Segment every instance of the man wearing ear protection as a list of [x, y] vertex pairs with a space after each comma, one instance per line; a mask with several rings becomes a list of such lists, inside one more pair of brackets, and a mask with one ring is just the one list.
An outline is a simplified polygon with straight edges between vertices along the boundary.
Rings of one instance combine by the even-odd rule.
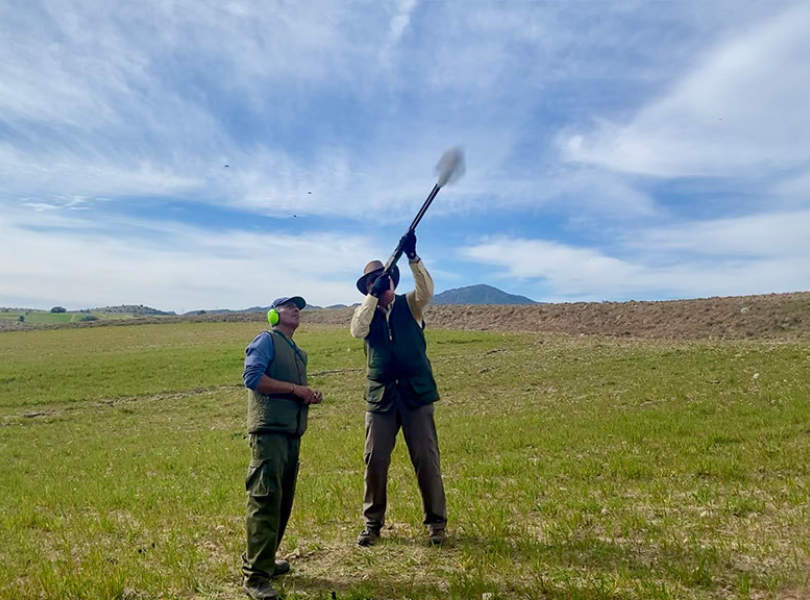
[[396, 295], [394, 290], [399, 281], [399, 271], [395, 265], [390, 275], [382, 275], [384, 267], [381, 261], [372, 261], [366, 265], [363, 276], [357, 281], [357, 288], [366, 298], [355, 310], [350, 325], [351, 336], [364, 339], [367, 362], [367, 381], [365, 396], [367, 404], [364, 458], [366, 466], [363, 511], [365, 527], [358, 539], [359, 546], [370, 546], [378, 541], [384, 521], [387, 502], [387, 478], [391, 455], [398, 431], [402, 428], [422, 498], [425, 525], [429, 534], [428, 541], [432, 546], [444, 543], [447, 518], [433, 405], [439, 396], [426, 351], [423, 312], [433, 295], [433, 282], [416, 251], [416, 237], [412, 230], [400, 240], [414, 278], [415, 290], [403, 295]]
[[248, 391], [248, 431], [252, 456], [246, 480], [247, 504], [246, 527], [247, 547], [242, 556], [243, 590], [254, 600], [275, 598], [279, 595], [269, 580], [290, 571], [289, 562], [275, 558], [291, 512], [298, 469], [300, 440], [306, 429], [308, 405], [322, 403], [322, 393], [307, 386], [307, 355], [292, 339], [299, 324], [300, 312], [306, 304], [302, 296], [276, 298], [268, 312], [268, 320], [272, 328], [257, 335], [246, 349], [243, 379]]

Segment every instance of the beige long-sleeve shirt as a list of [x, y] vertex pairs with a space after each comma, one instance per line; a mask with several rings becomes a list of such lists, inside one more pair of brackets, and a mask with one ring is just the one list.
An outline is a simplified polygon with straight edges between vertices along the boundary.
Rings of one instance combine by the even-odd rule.
[[[422, 261], [418, 257], [413, 261], [409, 261], [415, 284], [415, 289], [407, 293], [405, 297], [412, 315], [417, 323], [422, 323], [424, 310], [430, 302], [434, 292], [434, 284]], [[363, 339], [368, 335], [373, 317], [378, 306], [378, 299], [368, 293], [364, 300], [354, 311], [350, 326], [350, 332], [353, 337]], [[394, 302], [398, 300], [396, 299], [383, 309], [386, 319], [389, 319]]]

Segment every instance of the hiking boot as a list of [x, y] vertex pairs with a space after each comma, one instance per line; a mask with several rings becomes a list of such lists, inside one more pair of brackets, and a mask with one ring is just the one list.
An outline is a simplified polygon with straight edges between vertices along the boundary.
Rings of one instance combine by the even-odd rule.
[[444, 529], [438, 529], [430, 532], [428, 539], [428, 545], [433, 546], [439, 546], [443, 545], [446, 539], [446, 534]]
[[291, 569], [290, 563], [286, 560], [282, 559], [275, 562], [272, 577], [278, 577], [287, 574]]
[[243, 583], [243, 591], [253, 600], [270, 600], [278, 598], [278, 592], [267, 579], [246, 579]]
[[361, 533], [358, 538], [357, 543], [360, 546], [366, 547], [376, 544], [380, 537], [380, 530], [376, 528], [372, 528], [366, 527]]

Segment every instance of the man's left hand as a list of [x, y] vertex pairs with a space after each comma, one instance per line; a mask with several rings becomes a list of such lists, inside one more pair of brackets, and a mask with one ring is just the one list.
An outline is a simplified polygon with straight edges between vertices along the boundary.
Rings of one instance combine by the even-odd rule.
[[410, 261], [416, 258], [416, 238], [414, 230], [410, 230], [401, 238], [400, 242], [402, 249]]

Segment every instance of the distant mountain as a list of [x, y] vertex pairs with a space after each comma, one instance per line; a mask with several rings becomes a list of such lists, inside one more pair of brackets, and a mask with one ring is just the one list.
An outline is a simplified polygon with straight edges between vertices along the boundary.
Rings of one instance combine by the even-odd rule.
[[91, 310], [106, 313], [112, 313], [136, 315], [140, 316], [167, 315], [175, 315], [175, 311], [163, 311], [144, 305], [121, 305], [117, 306], [98, 307]]
[[[233, 312], [266, 312], [272, 307], [268, 306], [255, 306], [240, 310], [236, 311], [230, 311]], [[310, 309], [321, 309], [321, 306], [315, 305], [306, 304], [304, 308], [305, 310]]]
[[208, 314], [214, 315], [229, 314], [235, 312], [229, 309], [197, 309], [199, 310], [194, 310], [183, 313], [183, 316], [196, 316]]
[[[254, 306], [242, 309], [204, 309], [188, 311], [182, 314], [184, 316], [195, 316], [207, 314], [218, 315], [236, 313], [266, 313], [270, 308], [269, 304], [268, 306]], [[304, 309], [321, 309], [321, 306], [307, 304]]]
[[469, 304], [473, 305], [490, 304], [502, 305], [525, 304], [537, 304], [537, 302], [524, 296], [510, 294], [491, 286], [483, 284], [479, 284], [465, 287], [447, 290], [435, 295], [431, 303], [434, 304]]
[[[432, 299], [431, 304], [469, 304], [474, 305], [489, 304], [506, 305], [529, 304], [536, 304], [535, 300], [522, 296], [509, 294], [489, 285], [480, 284], [466, 287], [448, 290], [438, 294]], [[218, 309], [196, 310], [185, 312], [183, 316], [194, 316], [207, 314], [212, 315], [218, 315], [234, 313], [265, 313], [269, 310], [270, 306], [253, 306], [247, 308], [234, 310], [230, 309]], [[335, 304], [325, 307], [329, 309], [353, 308], [360, 303], [354, 303], [350, 306], [343, 304]], [[322, 310], [322, 306], [306, 304], [305, 310]]]

